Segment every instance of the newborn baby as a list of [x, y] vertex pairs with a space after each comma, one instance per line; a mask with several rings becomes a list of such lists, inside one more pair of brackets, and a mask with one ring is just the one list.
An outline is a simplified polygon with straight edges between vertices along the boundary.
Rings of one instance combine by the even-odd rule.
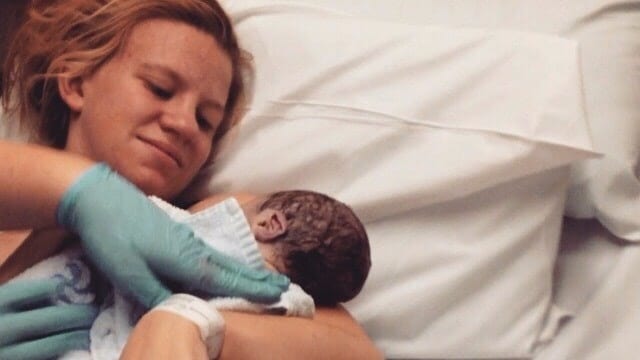
[[[221, 197], [208, 198], [196, 204], [189, 209], [192, 214], [184, 212], [174, 218], [184, 217], [197, 235], [204, 239], [211, 239], [211, 246], [218, 248], [224, 242], [235, 249], [225, 253], [256, 267], [266, 266], [286, 275], [314, 298], [316, 304], [330, 306], [347, 301], [356, 296], [363, 286], [370, 267], [370, 251], [366, 231], [358, 218], [348, 206], [326, 195], [314, 192], [313, 191], [284, 191], [266, 195], [239, 194], [216, 205]], [[229, 219], [226, 224], [215, 219]], [[223, 210], [229, 216], [219, 216]]]

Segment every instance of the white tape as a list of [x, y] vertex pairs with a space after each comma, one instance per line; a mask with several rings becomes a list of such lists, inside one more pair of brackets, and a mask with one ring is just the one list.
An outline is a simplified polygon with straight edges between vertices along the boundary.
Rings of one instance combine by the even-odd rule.
[[179, 315], [196, 324], [200, 330], [201, 337], [207, 348], [208, 355], [210, 359], [215, 359], [219, 356], [224, 336], [225, 324], [223, 318], [216, 309], [205, 301], [197, 297], [187, 294], [174, 294], [151, 310], [153, 311], [158, 310], [170, 312]]

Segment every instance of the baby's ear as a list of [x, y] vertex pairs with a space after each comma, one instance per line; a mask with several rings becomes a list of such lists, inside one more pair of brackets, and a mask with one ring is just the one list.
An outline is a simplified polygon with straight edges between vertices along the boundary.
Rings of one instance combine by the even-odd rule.
[[57, 79], [58, 90], [60, 95], [62, 99], [72, 111], [76, 112], [80, 112], [82, 110], [84, 99], [82, 88], [82, 78], [78, 77], [59, 76]]
[[282, 211], [268, 208], [260, 211], [254, 218], [251, 225], [252, 230], [257, 241], [262, 242], [269, 242], [273, 241], [278, 237], [286, 232], [288, 226], [286, 218]]

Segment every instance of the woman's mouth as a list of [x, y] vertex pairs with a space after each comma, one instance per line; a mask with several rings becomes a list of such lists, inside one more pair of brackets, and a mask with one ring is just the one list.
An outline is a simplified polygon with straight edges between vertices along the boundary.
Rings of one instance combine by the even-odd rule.
[[138, 139], [146, 144], [151, 147], [155, 149], [155, 151], [174, 163], [180, 168], [182, 167], [182, 162], [178, 152], [173, 145], [165, 142], [148, 138], [138, 136]]

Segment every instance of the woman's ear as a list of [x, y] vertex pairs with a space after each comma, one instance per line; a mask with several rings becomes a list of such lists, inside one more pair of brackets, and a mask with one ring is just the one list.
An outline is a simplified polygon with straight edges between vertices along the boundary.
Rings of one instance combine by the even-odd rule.
[[270, 242], [275, 240], [279, 236], [285, 233], [288, 227], [286, 218], [283, 211], [266, 208], [268, 209], [261, 210], [254, 218], [251, 225], [251, 228], [257, 241], [262, 242]]
[[80, 112], [82, 110], [84, 98], [82, 88], [82, 78], [76, 77], [59, 76], [57, 79], [58, 89], [60, 95], [62, 99], [72, 111], [76, 112]]

